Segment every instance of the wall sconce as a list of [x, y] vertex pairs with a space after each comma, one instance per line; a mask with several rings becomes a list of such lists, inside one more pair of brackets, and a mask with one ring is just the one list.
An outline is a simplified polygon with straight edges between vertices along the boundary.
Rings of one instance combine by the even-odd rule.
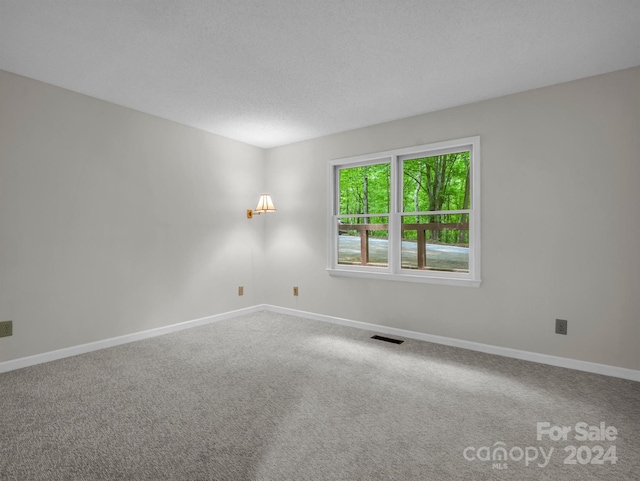
[[276, 210], [271, 198], [270, 194], [261, 194], [257, 206], [254, 210], [247, 209], [247, 218], [251, 219], [254, 215], [258, 215], [269, 212], [275, 212]]

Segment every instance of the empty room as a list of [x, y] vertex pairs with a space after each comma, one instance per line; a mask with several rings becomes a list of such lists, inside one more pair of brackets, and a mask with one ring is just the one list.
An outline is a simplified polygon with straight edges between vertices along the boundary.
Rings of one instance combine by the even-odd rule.
[[93, 0], [0, 0], [0, 480], [420, 481], [425, 480], [638, 480], [640, 471], [640, 0]]

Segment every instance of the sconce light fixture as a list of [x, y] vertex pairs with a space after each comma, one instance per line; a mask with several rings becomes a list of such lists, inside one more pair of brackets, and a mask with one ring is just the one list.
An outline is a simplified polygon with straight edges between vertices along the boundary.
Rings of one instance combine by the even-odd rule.
[[269, 212], [275, 212], [276, 210], [271, 198], [270, 194], [261, 194], [256, 208], [253, 210], [247, 208], [247, 218], [251, 219], [254, 215], [258, 215]]

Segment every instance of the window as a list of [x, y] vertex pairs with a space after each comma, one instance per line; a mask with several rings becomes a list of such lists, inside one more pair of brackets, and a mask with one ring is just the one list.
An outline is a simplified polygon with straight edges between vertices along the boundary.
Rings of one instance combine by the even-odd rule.
[[480, 203], [479, 168], [480, 164], [479, 137], [464, 139], [330, 161], [330, 198], [329, 221], [330, 229], [329, 274], [338, 275], [472, 286], [480, 286]]

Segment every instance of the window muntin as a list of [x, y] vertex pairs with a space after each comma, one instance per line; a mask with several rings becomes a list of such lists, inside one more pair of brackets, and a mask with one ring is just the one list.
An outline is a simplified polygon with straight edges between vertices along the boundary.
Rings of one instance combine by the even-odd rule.
[[328, 271], [332, 275], [340, 275], [471, 286], [480, 286], [480, 166], [479, 137], [462, 139], [331, 161], [329, 181], [330, 194], [329, 231], [331, 236]]

